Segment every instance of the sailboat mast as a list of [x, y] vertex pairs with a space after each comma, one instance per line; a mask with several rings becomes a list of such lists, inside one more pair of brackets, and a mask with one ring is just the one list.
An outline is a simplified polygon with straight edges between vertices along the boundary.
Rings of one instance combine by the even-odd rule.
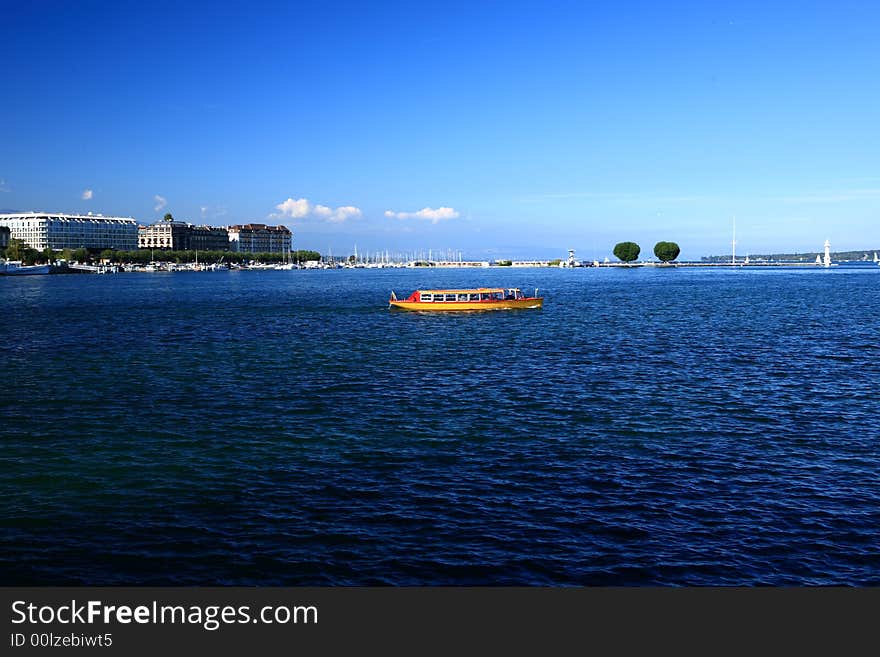
[[734, 215], [733, 220], [733, 228], [732, 251], [732, 257], [731, 264], [736, 264], [736, 243], [737, 245], [736, 236], [736, 221]]

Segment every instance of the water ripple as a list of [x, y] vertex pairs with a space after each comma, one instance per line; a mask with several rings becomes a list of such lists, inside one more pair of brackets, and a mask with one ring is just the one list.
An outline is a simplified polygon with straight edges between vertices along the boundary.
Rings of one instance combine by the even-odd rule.
[[[728, 271], [681, 270], [248, 272], [179, 276], [51, 277], [0, 281], [0, 303], [15, 310], [0, 317], [0, 345], [9, 383], [0, 402], [0, 488], [7, 509], [0, 520], [0, 573], [4, 584], [364, 584], [705, 585], [880, 584], [876, 547], [880, 542], [880, 427], [874, 397], [878, 374], [878, 267], [848, 270]], [[539, 286], [548, 299], [543, 311], [441, 315], [388, 312], [387, 290], [484, 285]]]

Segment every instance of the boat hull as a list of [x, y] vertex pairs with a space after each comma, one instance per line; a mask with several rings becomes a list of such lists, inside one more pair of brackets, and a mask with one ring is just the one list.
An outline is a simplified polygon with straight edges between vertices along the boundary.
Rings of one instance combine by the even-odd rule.
[[47, 265], [12, 267], [0, 264], [0, 275], [11, 276], [42, 275], [51, 274], [51, 267]]
[[440, 312], [524, 309], [542, 308], [544, 298], [527, 298], [522, 299], [491, 301], [434, 302], [422, 302], [398, 300], [388, 301], [391, 307], [403, 310]]

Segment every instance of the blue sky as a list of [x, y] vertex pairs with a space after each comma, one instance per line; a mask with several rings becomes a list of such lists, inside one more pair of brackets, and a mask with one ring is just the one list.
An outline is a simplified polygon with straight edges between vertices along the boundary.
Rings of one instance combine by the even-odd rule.
[[455, 249], [467, 256], [559, 257], [573, 247], [581, 258], [605, 257], [617, 241], [637, 240], [646, 254], [657, 240], [678, 241], [686, 258], [730, 251], [732, 217], [736, 216], [739, 253], [820, 249], [827, 238], [835, 249], [880, 248], [880, 44], [880, 4], [870, 3], [453, 2], [315, 3], [3, 2], [0, 44], [3, 66], [0, 88], [0, 208], [98, 212], [133, 216], [146, 224], [170, 210], [178, 218], [218, 225], [253, 221], [292, 226], [297, 247], [322, 251]]

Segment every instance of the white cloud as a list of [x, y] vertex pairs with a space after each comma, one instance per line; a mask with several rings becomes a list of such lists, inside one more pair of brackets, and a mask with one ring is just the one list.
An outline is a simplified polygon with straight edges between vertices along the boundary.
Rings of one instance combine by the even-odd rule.
[[208, 210], [208, 206], [200, 206], [200, 215], [202, 220], [206, 219]]
[[313, 212], [316, 216], [325, 217], [323, 218], [329, 217], [333, 214], [333, 210], [326, 206], [318, 204], [314, 208]]
[[276, 209], [280, 211], [280, 215], [275, 215], [293, 218], [298, 218], [306, 216], [311, 212], [311, 204], [307, 199], [303, 198], [296, 200], [289, 198], [287, 200], [275, 206]]
[[352, 206], [342, 206], [335, 209], [331, 215], [327, 219], [329, 222], [340, 223], [352, 218], [358, 218], [362, 216], [362, 212], [359, 208]]
[[290, 198], [274, 207], [280, 212], [269, 215], [273, 217], [303, 218], [310, 216], [318, 217], [328, 222], [341, 223], [349, 219], [361, 217], [363, 213], [360, 209], [354, 206], [341, 206], [334, 209], [325, 205], [317, 204], [313, 205], [308, 199], [302, 198], [295, 200]]
[[93, 197], [93, 190], [89, 189], [85, 189], [82, 193], [81, 196], [82, 200], [91, 200]]
[[167, 199], [159, 195], [155, 195], [153, 200], [157, 203], [154, 207], [154, 211], [159, 211], [166, 207], [167, 203]]
[[427, 220], [434, 224], [444, 220], [455, 219], [459, 217], [461, 213], [450, 207], [439, 207], [435, 209], [426, 207], [416, 212], [396, 212], [389, 210], [385, 211], [384, 215], [389, 218], [406, 219], [413, 218]]
[[8, 192], [10, 191], [9, 187], [8, 187], [5, 179], [0, 179], [0, 192]]

